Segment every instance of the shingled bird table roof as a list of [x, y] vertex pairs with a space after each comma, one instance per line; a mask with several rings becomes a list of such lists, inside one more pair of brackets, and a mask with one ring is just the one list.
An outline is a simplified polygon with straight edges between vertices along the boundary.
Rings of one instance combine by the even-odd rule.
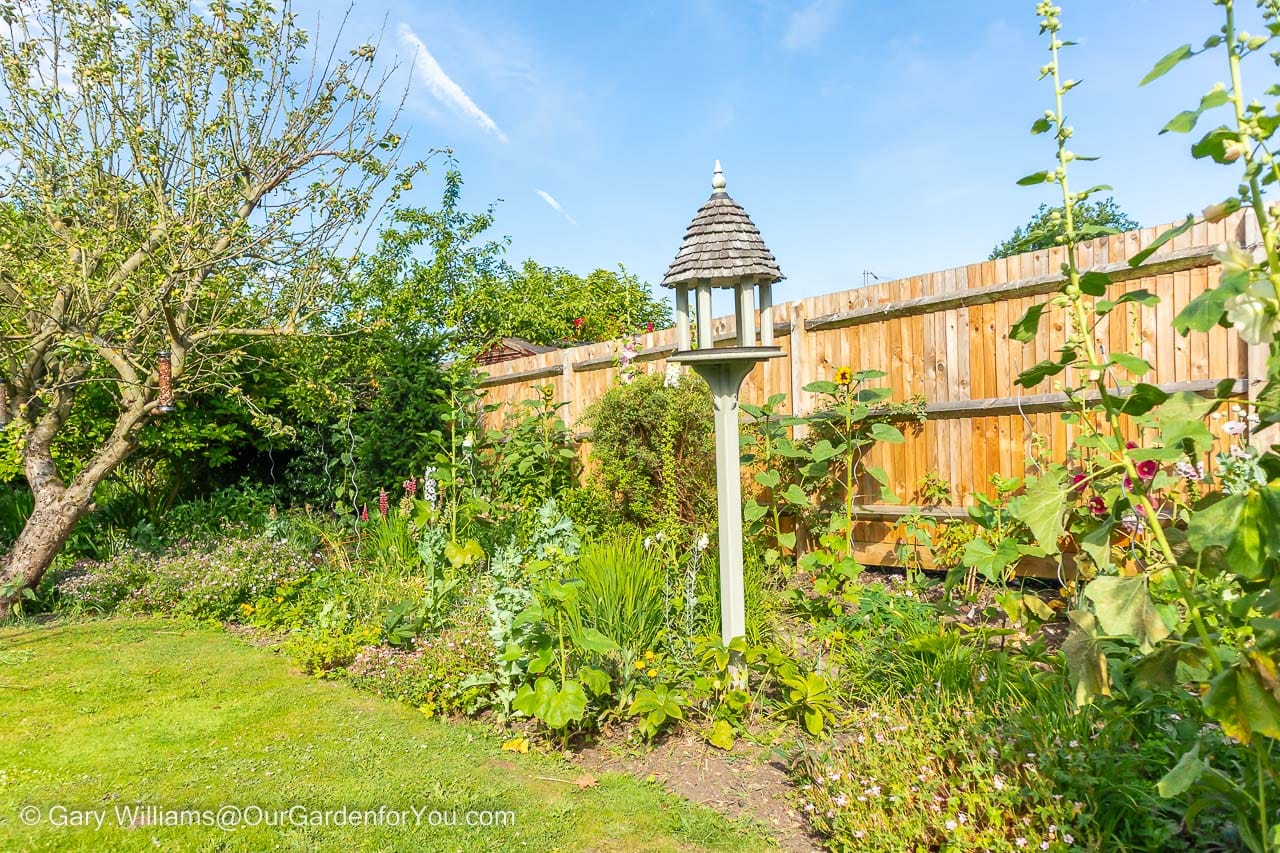
[[775, 282], [784, 278], [774, 257], [765, 244], [757, 228], [743, 208], [725, 192], [726, 183], [717, 160], [712, 194], [690, 223], [681, 246], [661, 283], [668, 287], [705, 281], [716, 287], [729, 287], [749, 281]]

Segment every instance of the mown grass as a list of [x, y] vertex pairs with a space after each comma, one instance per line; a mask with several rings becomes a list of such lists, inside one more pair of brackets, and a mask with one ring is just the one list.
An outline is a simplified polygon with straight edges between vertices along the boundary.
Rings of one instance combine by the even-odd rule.
[[[707, 810], [669, 796], [654, 785], [623, 775], [606, 776], [582, 791], [572, 781], [579, 772], [558, 758], [502, 752], [499, 740], [479, 726], [432, 721], [409, 707], [360, 694], [345, 685], [307, 678], [270, 651], [253, 647], [215, 628], [191, 627], [165, 620], [113, 620], [0, 630], [0, 850], [691, 850], [760, 849], [768, 840]], [[212, 827], [118, 826], [114, 808], [139, 804], [176, 809], [216, 809], [224, 804], [286, 810], [298, 804], [308, 809], [457, 809], [459, 826], [329, 826], [242, 827], [231, 832]], [[108, 811], [102, 830], [52, 826], [46, 818], [52, 805]], [[515, 812], [513, 827], [465, 827], [465, 811], [489, 809]], [[46, 819], [28, 827], [19, 819], [23, 806], [39, 807]]]

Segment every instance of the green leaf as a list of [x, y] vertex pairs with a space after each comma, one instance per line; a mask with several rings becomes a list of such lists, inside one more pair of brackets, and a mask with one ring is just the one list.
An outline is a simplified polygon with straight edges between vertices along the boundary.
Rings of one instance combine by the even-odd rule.
[[810, 501], [808, 495], [797, 484], [791, 483], [782, 494], [782, 497], [790, 503], [800, 506], [808, 505]]
[[781, 480], [781, 476], [779, 472], [775, 470], [770, 470], [766, 471], [758, 472], [754, 475], [754, 480], [760, 485], [766, 488], [774, 488], [778, 486]]
[[1263, 683], [1247, 657], [1243, 657], [1213, 679], [1203, 701], [1205, 711], [1220, 724], [1226, 733], [1244, 743], [1249, 743], [1253, 734], [1260, 734], [1272, 738], [1280, 738], [1280, 701], [1273, 690], [1269, 690]]
[[840, 455], [843, 451], [844, 446], [843, 444], [838, 448], [833, 446], [830, 441], [824, 439], [815, 443], [812, 449], [811, 455], [814, 462], [822, 462]]
[[1139, 86], [1145, 85], [1163, 76], [1178, 64], [1194, 55], [1191, 44], [1184, 44], [1175, 49], [1157, 61], [1153, 68], [1140, 81]]
[[1131, 258], [1128, 263], [1132, 267], [1138, 267], [1166, 243], [1174, 239], [1189, 230], [1193, 226], [1195, 221], [1194, 216], [1189, 215], [1183, 223], [1162, 233], [1150, 244]]
[[1106, 571], [1111, 565], [1111, 536], [1114, 526], [1114, 521], [1109, 518], [1104, 522], [1092, 530], [1080, 539], [1080, 547], [1093, 562], [1099, 572]]
[[1202, 552], [1211, 549], [1223, 549], [1221, 562], [1237, 575], [1252, 580], [1261, 578], [1268, 563], [1280, 558], [1280, 485], [1273, 484], [1242, 494], [1227, 496], [1193, 514], [1188, 527], [1188, 540], [1192, 548]]
[[449, 542], [445, 544], [444, 553], [446, 558], [454, 569], [460, 569], [476, 562], [482, 561], [485, 557], [485, 553], [482, 547], [476, 540], [472, 539], [461, 545], [455, 542]]
[[1170, 633], [1157, 611], [1149, 593], [1147, 577], [1139, 575], [1130, 577], [1110, 576], [1097, 577], [1084, 588], [1084, 596], [1094, 603], [1097, 619], [1103, 631], [1108, 635], [1135, 639], [1143, 652], [1148, 652], [1158, 642]]
[[1199, 159], [1208, 158], [1219, 164], [1227, 165], [1232, 161], [1227, 158], [1227, 144], [1240, 141], [1240, 136], [1237, 132], [1225, 126], [1219, 126], [1209, 131], [1197, 142], [1191, 146], [1191, 152], [1194, 158]]
[[1160, 297], [1144, 289], [1139, 289], [1123, 294], [1115, 300], [1098, 300], [1096, 307], [1099, 314], [1104, 314], [1108, 313], [1118, 306], [1127, 303], [1135, 302], [1143, 305], [1152, 306], [1160, 303]]
[[902, 443], [905, 439], [900, 430], [889, 424], [881, 422], [876, 422], [871, 425], [870, 433], [875, 440], [887, 443]]
[[1160, 133], [1172, 132], [1185, 133], [1190, 132], [1195, 126], [1201, 115], [1206, 111], [1226, 104], [1230, 99], [1228, 92], [1224, 89], [1215, 89], [1203, 96], [1197, 109], [1180, 112], [1163, 127]]
[[553, 694], [546, 708], [546, 714], [541, 718], [551, 729], [560, 729], [565, 727], [569, 722], [582, 719], [587, 705], [587, 698], [581, 684], [576, 681], [570, 681], [565, 684], [563, 689]]
[[1023, 177], [1017, 181], [1017, 185], [1022, 186], [1030, 186], [1045, 183], [1049, 180], [1050, 173], [1047, 171], [1040, 171]]
[[1030, 343], [1037, 335], [1042, 314], [1047, 307], [1047, 303], [1041, 303], [1029, 307], [1022, 317], [1010, 328], [1010, 338], [1023, 343]]
[[1013, 515], [1030, 529], [1038, 545], [1049, 555], [1059, 553], [1058, 540], [1063, 535], [1065, 511], [1071, 492], [1064, 488], [1060, 477], [1042, 476], [1027, 488], [1026, 492], [1011, 503], [1010, 509]]
[[1243, 292], [1248, 286], [1248, 276], [1223, 277], [1218, 286], [1202, 292], [1193, 299], [1178, 313], [1173, 322], [1175, 329], [1184, 336], [1191, 330], [1199, 332], [1207, 332], [1222, 323], [1226, 308], [1225, 304], [1231, 298]]
[[783, 532], [777, 534], [777, 540], [778, 544], [789, 549], [794, 549], [796, 544], [796, 532]]
[[1104, 296], [1111, 281], [1109, 276], [1103, 273], [1097, 272], [1087, 272], [1079, 277], [1079, 284], [1081, 292], [1088, 295], [1097, 297]]
[[715, 722], [710, 731], [705, 737], [708, 743], [722, 750], [727, 751], [732, 749], [736, 741], [736, 735], [732, 726], [728, 721], [721, 719]]
[[803, 390], [810, 393], [827, 394], [833, 394], [837, 392], [839, 387], [833, 382], [824, 380], [820, 380], [808, 384], [804, 386]]
[[1111, 696], [1108, 670], [1097, 634], [1097, 619], [1090, 612], [1077, 610], [1067, 613], [1070, 624], [1067, 638], [1062, 647], [1062, 652], [1067, 662], [1069, 676], [1074, 688], [1076, 706], [1081, 708], [1092, 702], [1094, 696]]
[[803, 716], [806, 730], [813, 736], [819, 736], [823, 728], [823, 714], [818, 709], [806, 709]]
[[1141, 376], [1148, 372], [1152, 369], [1151, 365], [1145, 360], [1139, 357], [1126, 352], [1115, 352], [1110, 355], [1107, 363], [1119, 366], [1134, 376]]
[[1175, 766], [1157, 782], [1157, 793], [1164, 798], [1172, 798], [1177, 797], [1186, 792], [1200, 777], [1208, 766], [1199, 756], [1199, 744], [1197, 743], [1192, 749], [1183, 754]]
[[1190, 451], [1196, 454], [1207, 452], [1212, 446], [1214, 440], [1204, 423], [1204, 419], [1216, 405], [1215, 401], [1190, 392], [1176, 392], [1152, 412], [1161, 432], [1161, 439], [1165, 447], [1184, 449], [1184, 443], [1190, 442]]
[[618, 646], [614, 641], [595, 628], [587, 627], [575, 638], [576, 645], [585, 650], [603, 654], [617, 650]]
[[994, 550], [984, 539], [976, 538], [966, 543], [961, 556], [962, 564], [976, 570], [991, 583], [997, 583], [1005, 579], [1007, 567], [1021, 556], [1016, 541], [1011, 538], [1002, 539]]
[[604, 671], [591, 667], [581, 667], [577, 673], [577, 677], [595, 696], [604, 696], [609, 693], [611, 685], [611, 677]]
[[756, 500], [752, 500], [744, 506], [744, 520], [749, 523], [757, 521], [764, 517], [768, 512], [768, 507]]
[[876, 466], [869, 466], [865, 469], [865, 473], [870, 476], [883, 486], [888, 486], [890, 481], [887, 473], [883, 468]]
[[1155, 407], [1165, 402], [1171, 396], [1157, 386], [1147, 383], [1137, 383], [1122, 399], [1117, 409], [1120, 413], [1132, 416], [1137, 416], [1145, 414]]
[[1051, 121], [1045, 117], [1041, 117], [1034, 122], [1031, 128], [1031, 133], [1034, 135], [1045, 133], [1051, 129], [1052, 125]]

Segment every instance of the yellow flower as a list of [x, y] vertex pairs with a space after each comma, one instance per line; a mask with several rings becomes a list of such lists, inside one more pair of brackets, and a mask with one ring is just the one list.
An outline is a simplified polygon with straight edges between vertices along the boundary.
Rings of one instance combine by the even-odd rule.
[[651, 668], [647, 671], [646, 675], [651, 678], [656, 677], [658, 673], [656, 669]]
[[637, 671], [644, 670], [645, 666], [644, 662], [640, 660], [637, 660], [634, 665], [634, 667]]
[[647, 661], [653, 661], [656, 657], [655, 653], [651, 651], [646, 651], [644, 656]]
[[510, 751], [524, 754], [529, 752], [530, 744], [527, 738], [521, 736], [514, 738], [503, 743], [502, 749], [506, 751]]
[[852, 383], [853, 379], [853, 372], [851, 368], [846, 366], [837, 369], [835, 375], [835, 383], [846, 386]]

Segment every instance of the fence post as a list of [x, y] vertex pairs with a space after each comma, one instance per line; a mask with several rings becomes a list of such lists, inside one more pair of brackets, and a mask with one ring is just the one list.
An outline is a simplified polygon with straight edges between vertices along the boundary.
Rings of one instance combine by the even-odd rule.
[[562, 375], [563, 399], [567, 404], [565, 408], [566, 416], [566, 424], [571, 431], [576, 431], [576, 423], [578, 415], [575, 399], [575, 394], [573, 362], [573, 348], [569, 348], [562, 351]]
[[[792, 414], [798, 417], [803, 415], [807, 409], [807, 401], [803, 399], [803, 388], [806, 383], [809, 342], [809, 334], [804, 325], [805, 319], [804, 300], [797, 300], [790, 303], [788, 312], [791, 325], [789, 354], [790, 380], [790, 397]], [[798, 425], [793, 428], [793, 434], [796, 439], [804, 438], [807, 433], [807, 425]]]

